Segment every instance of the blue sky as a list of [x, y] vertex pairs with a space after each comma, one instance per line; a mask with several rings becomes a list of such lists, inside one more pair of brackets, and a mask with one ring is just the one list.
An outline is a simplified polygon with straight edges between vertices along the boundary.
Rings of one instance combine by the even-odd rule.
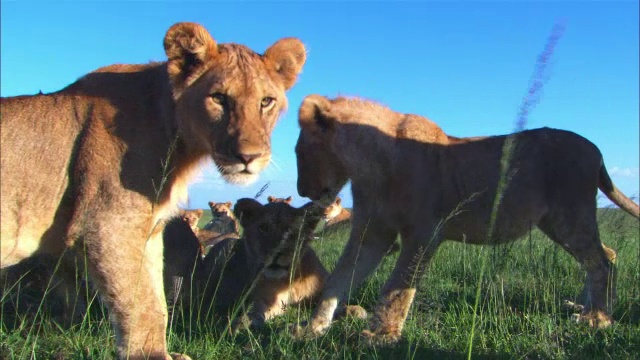
[[[205, 167], [202, 174], [190, 187], [189, 207], [206, 208], [208, 201], [233, 201], [242, 197], [253, 197], [264, 184], [270, 182], [269, 188], [259, 200], [266, 201], [266, 195], [293, 196], [295, 206], [306, 202], [297, 195], [294, 146], [298, 135], [296, 112], [304, 96], [314, 93], [330, 96], [355, 95], [379, 101], [398, 111], [421, 114], [440, 124], [447, 133], [457, 136], [503, 134], [512, 131], [519, 106], [526, 92], [536, 61], [555, 22], [564, 20], [566, 29], [553, 55], [549, 80], [545, 85], [541, 100], [529, 116], [527, 128], [546, 126], [574, 131], [593, 141], [601, 150], [614, 182], [628, 195], [639, 194], [639, 74], [638, 1], [548, 1], [326, 2], [176, 2], [172, 1], [106, 2], [65, 2], [1, 1], [1, 95], [8, 96], [56, 91], [98, 67], [114, 63], [140, 63], [165, 59], [162, 42], [166, 30], [177, 21], [193, 21], [203, 24], [217, 41], [242, 43], [261, 53], [281, 37], [298, 36], [308, 48], [307, 62], [296, 86], [288, 93], [290, 109], [280, 120], [273, 135], [273, 153], [276, 166], [271, 165], [254, 186], [240, 187], [224, 184], [211, 166]], [[352, 203], [346, 188], [342, 193], [346, 207]]]

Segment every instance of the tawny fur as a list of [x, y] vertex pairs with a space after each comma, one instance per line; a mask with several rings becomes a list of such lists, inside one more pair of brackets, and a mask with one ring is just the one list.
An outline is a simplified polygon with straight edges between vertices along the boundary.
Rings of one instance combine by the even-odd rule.
[[[234, 320], [234, 331], [246, 326], [260, 326], [266, 321], [281, 314], [287, 306], [311, 299], [318, 295], [328, 276], [328, 273], [309, 244], [313, 237], [313, 231], [320, 219], [321, 209], [310, 203], [300, 208], [294, 208], [285, 203], [270, 203], [263, 205], [252, 199], [241, 199], [236, 204], [234, 211], [241, 220], [244, 230], [243, 239], [227, 239], [215, 245], [203, 260], [197, 263], [195, 271], [188, 267], [182, 270], [172, 269], [172, 273], [166, 273], [165, 276], [171, 277], [178, 273], [185, 275], [193, 272], [197, 290], [193, 291], [199, 297], [191, 302], [191, 308], [194, 304], [200, 309], [212, 308], [231, 315], [244, 293], [254, 286], [248, 298], [249, 312]], [[358, 306], [344, 308], [346, 312], [360, 316], [366, 316], [366, 312]], [[191, 251], [183, 250], [178, 256], [193, 254], [196, 242], [190, 241]], [[172, 242], [177, 238], [165, 238], [165, 242]], [[166, 262], [173, 262], [171, 256]], [[166, 247], [175, 247], [167, 243]], [[175, 264], [181, 263], [177, 258]], [[189, 263], [182, 262], [183, 266]]]
[[162, 230], [165, 218], [177, 213], [176, 204], [186, 198], [187, 184], [203, 159], [211, 156], [226, 182], [244, 184], [254, 181], [271, 160], [270, 136], [277, 119], [288, 103], [284, 92], [293, 85], [305, 61], [305, 48], [299, 40], [291, 38], [281, 39], [261, 55], [242, 45], [217, 43], [202, 26], [192, 23], [178, 23], [169, 29], [163, 42], [168, 62], [139, 65], [112, 65], [98, 69], [65, 88], [52, 94], [3, 98], [0, 103], [1, 175], [1, 236], [0, 267], [10, 266], [39, 252], [58, 256], [67, 248], [85, 249], [91, 278], [109, 309], [120, 357], [129, 359], [150, 358], [169, 359], [166, 344], [167, 313], [162, 280]]
[[341, 204], [341, 198], [337, 196], [332, 204], [325, 208], [324, 215], [325, 225], [325, 229], [330, 228], [333, 226], [340, 224], [350, 224], [351, 216], [351, 212], [343, 208]]
[[[635, 217], [640, 217], [639, 207], [616, 188], [608, 175], [600, 152], [594, 144], [574, 133], [546, 128], [526, 131], [508, 136], [457, 138], [446, 135], [439, 126], [424, 117], [396, 112], [373, 102], [352, 98], [329, 99], [315, 94], [304, 99], [299, 111], [300, 134], [296, 148], [298, 163], [298, 192], [324, 206], [329, 205], [349, 179], [354, 199], [351, 235], [345, 249], [323, 291], [319, 306], [304, 333], [318, 335], [328, 328], [337, 303], [351, 287], [357, 286], [379, 263], [389, 246], [400, 233], [402, 249], [393, 272], [383, 289], [371, 330], [365, 333], [373, 343], [389, 343], [398, 339], [417, 283], [428, 262], [442, 241], [446, 239], [476, 244], [499, 244], [515, 240], [537, 226], [581, 263], [588, 274], [585, 286], [588, 296], [581, 319], [593, 326], [606, 327], [613, 322], [608, 313], [615, 296], [615, 276], [611, 275], [615, 253], [600, 245], [596, 218], [596, 195], [599, 189], [616, 204]], [[500, 177], [503, 146], [510, 142], [506, 185], [501, 192], [495, 217], [492, 212]]]
[[208, 230], [220, 234], [233, 234], [231, 233], [239, 234], [239, 222], [232, 210], [232, 202], [218, 203], [211, 201], [207, 204], [209, 204], [213, 218], [203, 227], [204, 230]]
[[269, 203], [274, 202], [283, 202], [289, 204], [291, 204], [292, 200], [292, 197], [290, 196], [286, 198], [277, 198], [273, 196], [268, 196], [267, 200], [268, 200]]
[[181, 210], [180, 214], [183, 220], [186, 221], [194, 233], [194, 234], [198, 235], [199, 230], [198, 225], [198, 223], [203, 214], [203, 210], [202, 209], [199, 209], [195, 210]]

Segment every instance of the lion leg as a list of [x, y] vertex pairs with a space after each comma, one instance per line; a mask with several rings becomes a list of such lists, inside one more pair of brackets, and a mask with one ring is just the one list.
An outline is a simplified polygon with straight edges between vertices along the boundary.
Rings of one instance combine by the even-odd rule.
[[[427, 243], [423, 243], [418, 235], [410, 237], [404, 241], [401, 251], [393, 271], [381, 292], [381, 297], [370, 322], [370, 330], [363, 330], [362, 335], [370, 345], [385, 345], [395, 343], [400, 339], [403, 327], [415, 295], [417, 286], [430, 260], [437, 249], [441, 241], [438, 234]], [[420, 231], [421, 234], [433, 233], [433, 231]]]
[[148, 237], [139, 230], [134, 230], [122, 227], [119, 232], [106, 234], [100, 233], [96, 236], [86, 239], [86, 249], [89, 260], [89, 272], [103, 299], [109, 310], [111, 323], [115, 331], [118, 354], [121, 359], [172, 359], [167, 351], [166, 336], [167, 321], [168, 317], [162, 277], [163, 263], [163, 251], [162, 232], [158, 231]]
[[[547, 218], [543, 219], [539, 225], [541, 230], [573, 256], [587, 272], [583, 293], [585, 296], [582, 313], [578, 316], [578, 320], [586, 323], [593, 327], [602, 328], [610, 326], [613, 320], [609, 314], [615, 300], [615, 269], [611, 255], [605, 248], [611, 250], [600, 243], [594, 208], [592, 213], [586, 214], [573, 212], [570, 217], [558, 217], [566, 222], [562, 224], [558, 221]], [[565, 221], [568, 219], [581, 219], [574, 224]]]
[[338, 319], [341, 318], [364, 319], [368, 318], [368, 312], [362, 307], [358, 305], [348, 305], [344, 304], [339, 306], [336, 310], [334, 318]]
[[346, 245], [343, 253], [339, 259], [333, 272], [328, 278], [315, 311], [309, 324], [303, 329], [294, 329], [295, 335], [299, 337], [307, 335], [316, 336], [323, 334], [330, 326], [339, 303], [349, 291], [357, 289], [359, 285], [378, 265], [395, 239], [396, 235], [395, 231], [385, 227], [378, 221], [372, 220], [367, 224], [361, 224], [355, 220], [349, 240]]

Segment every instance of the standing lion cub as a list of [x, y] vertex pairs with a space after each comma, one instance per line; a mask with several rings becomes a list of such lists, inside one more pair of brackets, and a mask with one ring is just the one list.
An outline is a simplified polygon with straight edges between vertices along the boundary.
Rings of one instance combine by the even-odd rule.
[[[535, 225], [574, 257], [587, 272], [586, 290], [587, 297], [581, 319], [593, 326], [606, 327], [613, 321], [607, 311], [615, 294], [615, 284], [611, 275], [613, 267], [599, 239], [596, 217], [596, 196], [599, 189], [613, 202], [635, 217], [640, 217], [640, 208], [615, 187], [606, 170], [601, 153], [595, 145], [575, 133], [546, 128], [525, 131], [507, 136], [456, 138], [448, 136], [434, 123], [423, 117], [395, 112], [374, 102], [340, 97], [332, 100], [313, 94], [304, 100], [299, 111], [300, 133], [296, 147], [298, 167], [298, 193], [324, 205], [330, 204], [347, 181], [351, 180], [354, 203], [351, 234], [347, 245], [324, 289], [319, 305], [309, 325], [301, 330], [302, 334], [319, 335], [327, 330], [338, 302], [352, 286], [356, 286], [374, 270], [397, 235], [401, 235], [402, 248], [393, 272], [381, 292], [381, 297], [370, 327], [364, 334], [372, 343], [385, 343], [398, 341], [416, 290], [416, 283], [441, 242], [446, 239], [478, 244], [499, 244], [515, 240], [525, 234]], [[498, 192], [505, 143], [510, 155], [504, 188]]]
[[59, 255], [67, 248], [86, 248], [90, 276], [109, 309], [120, 359], [169, 359], [166, 340], [167, 312], [163, 288], [162, 233], [164, 220], [177, 212], [176, 203], [186, 198], [187, 185], [203, 158], [211, 157], [227, 182], [238, 184], [253, 183], [271, 159], [270, 136], [280, 114], [287, 106], [285, 91], [294, 85], [306, 59], [305, 47], [297, 38], [280, 39], [261, 55], [240, 44], [218, 44], [200, 24], [178, 22], [168, 30], [163, 40], [167, 61], [140, 65], [117, 64], [101, 68], [84, 76], [64, 89], [50, 94], [2, 98], [0, 107], [1, 175], [1, 267], [10, 266], [36, 253]]

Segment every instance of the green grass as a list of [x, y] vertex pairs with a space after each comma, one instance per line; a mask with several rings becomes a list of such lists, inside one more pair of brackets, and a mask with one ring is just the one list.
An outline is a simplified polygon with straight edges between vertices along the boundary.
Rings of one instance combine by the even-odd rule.
[[[637, 220], [619, 210], [604, 209], [599, 212], [602, 241], [618, 251], [618, 301], [614, 311], [615, 325], [606, 330], [595, 330], [573, 322], [570, 313], [562, 309], [562, 300], [574, 300], [579, 296], [585, 274], [572, 258], [538, 231], [534, 231], [521, 241], [498, 247], [483, 247], [447, 242], [439, 249], [423, 279], [405, 327], [401, 341], [393, 347], [373, 348], [359, 342], [358, 333], [366, 327], [366, 321], [349, 319], [338, 320], [326, 335], [314, 340], [296, 341], [287, 334], [288, 325], [309, 318], [312, 308], [293, 307], [283, 316], [269, 323], [265, 328], [233, 337], [225, 334], [225, 323], [221, 320], [214, 323], [193, 323], [178, 314], [169, 328], [169, 350], [184, 352], [196, 359], [361, 359], [467, 359], [476, 291], [481, 286], [471, 357], [483, 359], [545, 359], [638, 358], [640, 351], [640, 243]], [[30, 289], [15, 287], [2, 293], [0, 359], [112, 359], [115, 355], [114, 336], [104, 312], [98, 302], [94, 302], [84, 321], [69, 328], [58, 326], [51, 318], [46, 306], [26, 311], [13, 311], [17, 293]], [[370, 310], [374, 307], [379, 291], [390, 272], [395, 260], [394, 254], [386, 258], [373, 276], [367, 280], [359, 290], [350, 295], [350, 303], [359, 304]], [[333, 267], [348, 236], [348, 228], [316, 240], [313, 245], [328, 268]], [[483, 278], [478, 278], [483, 261], [485, 265]]]

